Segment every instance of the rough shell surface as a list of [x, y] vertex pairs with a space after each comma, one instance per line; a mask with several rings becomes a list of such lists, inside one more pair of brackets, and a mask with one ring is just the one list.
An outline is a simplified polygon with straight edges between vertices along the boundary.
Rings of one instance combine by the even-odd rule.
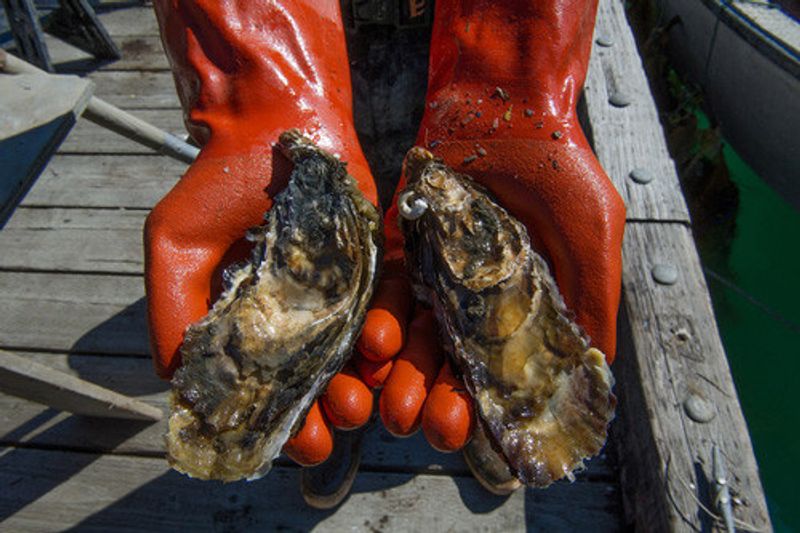
[[[561, 478], [572, 477], [572, 472], [583, 465], [583, 460], [598, 453], [606, 441], [608, 424], [613, 419], [616, 399], [612, 392], [613, 378], [602, 353], [589, 345], [588, 339], [571, 318], [544, 259], [532, 249], [526, 228], [492, 200], [488, 193], [468, 177], [457, 174], [422, 148], [412, 148], [405, 160], [407, 187], [398, 197], [401, 227], [405, 238], [407, 266], [411, 272], [418, 296], [433, 306], [448, 347], [495, 443], [518, 478], [530, 486], [544, 487]], [[423, 213], [411, 207], [426, 206]]]
[[255, 244], [250, 261], [225, 271], [226, 289], [207, 316], [187, 330], [181, 351], [182, 365], [173, 377], [172, 410], [166, 437], [169, 461], [175, 469], [198, 478], [230, 481], [263, 477], [287, 440], [297, 430], [313, 400], [323, 392], [326, 384], [348, 359], [361, 328], [380, 264], [381, 235], [380, 218], [374, 206], [365, 200], [342, 163], [294, 130], [282, 134], [279, 145], [294, 165], [286, 190], [275, 196], [272, 208], [265, 216], [265, 225], [253, 229], [248, 236]]

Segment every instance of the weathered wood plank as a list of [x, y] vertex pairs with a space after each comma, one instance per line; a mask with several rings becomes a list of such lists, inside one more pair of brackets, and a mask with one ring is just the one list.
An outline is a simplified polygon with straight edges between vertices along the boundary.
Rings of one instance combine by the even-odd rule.
[[96, 71], [90, 73], [87, 77], [96, 83], [95, 95], [118, 107], [125, 109], [141, 109], [146, 108], [175, 109], [180, 107], [171, 71]]
[[147, 211], [118, 209], [45, 209], [20, 207], [14, 214], [0, 234], [0, 269], [32, 270], [37, 271], [96, 272], [141, 274], [143, 270], [142, 232]]
[[111, 36], [115, 38], [126, 36], [159, 36], [159, 30], [158, 25], [152, 6], [130, 6], [104, 6], [96, 10], [101, 21]]
[[[93, 419], [56, 413], [40, 405], [0, 393], [0, 445], [21, 445], [40, 447], [65, 447], [76, 450], [156, 456], [165, 454], [163, 437], [166, 427], [166, 420], [150, 425], [143, 425], [134, 432], [129, 432], [126, 425], [113, 420]], [[157, 378], [149, 358], [122, 357], [110, 355], [93, 356], [74, 354], [29, 352], [20, 355], [33, 361], [138, 399], [160, 409], [165, 413], [169, 411], [168, 383]], [[457, 475], [468, 475], [468, 470], [460, 454], [443, 454], [430, 447], [420, 432], [409, 438], [396, 438], [387, 432], [377, 419], [365, 434], [362, 453], [362, 469], [438, 473]], [[577, 479], [616, 481], [616, 473], [603, 455], [589, 462], [587, 471], [578, 473]], [[278, 464], [292, 464], [288, 459], [281, 459]]]
[[[736, 517], [765, 531], [770, 528], [764, 496], [747, 428], [717, 329], [707, 288], [689, 227], [682, 224], [628, 223], [623, 248], [623, 317], [620, 336], [621, 348], [615, 370], [622, 411], [618, 424], [622, 479], [627, 503], [626, 508], [640, 529], [648, 531], [708, 527], [710, 523], [697, 504], [697, 499], [712, 507], [707, 485], [711, 475], [711, 454], [713, 445], [720, 447], [728, 470], [731, 489], [748, 504], [735, 508]], [[653, 280], [652, 269], [659, 264], [674, 265], [679, 273], [675, 285], [660, 285]], [[699, 401], [714, 418], [704, 423], [694, 421], [687, 413], [686, 401]]]
[[392, 473], [362, 472], [357, 476], [350, 496], [335, 512], [310, 509], [304, 504], [298, 489], [299, 470], [279, 467], [259, 482], [222, 484], [196, 481], [169, 470], [163, 459], [129, 457], [24, 449], [7, 449], [0, 458], [0, 485], [15, 487], [0, 494], [0, 518], [5, 518], [4, 526], [15, 531], [41, 531], [62, 530], [74, 527], [82, 531], [134, 530], [149, 531], [175, 530], [214, 531], [309, 529], [374, 531], [386, 528], [407, 531], [521, 531], [526, 529], [537, 531], [616, 531], [620, 529], [618, 521], [618, 493], [609, 484], [586, 482], [556, 485], [544, 491], [518, 491], [506, 499], [489, 495], [472, 478]]
[[[642, 531], [709, 527], [710, 523], [697, 504], [695, 497], [711, 506], [708, 491], [712, 444], [722, 447], [736, 489], [749, 501], [749, 506], [737, 509], [737, 515], [755, 526], [769, 528], [769, 520], [749, 437], [716, 326], [705, 282], [689, 228], [689, 217], [632, 35], [620, 0], [600, 0], [592, 59], [585, 92], [590, 134], [599, 158], [626, 202], [628, 223], [623, 248], [623, 318], [621, 322], [619, 362], [616, 366], [621, 415], [618, 430], [626, 513]], [[713, 421], [702, 425], [688, 418], [682, 405], [693, 394], [717, 412]], [[679, 270], [679, 280], [674, 286], [656, 285], [650, 271], [659, 263], [669, 263]], [[636, 183], [629, 174], [639, 168], [654, 179], [649, 184]], [[630, 221], [664, 221], [673, 223], [647, 224]]]
[[86, 72], [96, 70], [118, 71], [123, 70], [169, 70], [169, 64], [163, 50], [160, 38], [157, 33], [153, 35], [127, 35], [113, 38], [121, 51], [122, 56], [118, 61], [97, 60], [94, 56], [48, 34], [45, 39], [55, 68], [58, 72]]
[[0, 272], [0, 292], [3, 296], [3, 304], [0, 308], [0, 347], [54, 350], [100, 353], [145, 355], [149, 354], [145, 315], [143, 279], [136, 276], [54, 274], [50, 273]]
[[[628, 220], [660, 220], [689, 222], [689, 216], [674, 166], [667, 149], [665, 139], [631, 30], [626, 21], [623, 2], [618, 0], [600, 0], [592, 54], [584, 90], [589, 122], [589, 135], [599, 159], [625, 202]], [[636, 183], [629, 175], [636, 168], [652, 176], [652, 181], [647, 184]], [[631, 101], [626, 107], [616, 107], [608, 102], [614, 95]], [[600, 46], [597, 40], [614, 43], [609, 47]]]
[[[140, 154], [155, 155], [155, 151], [141, 144], [106, 129], [85, 119], [80, 119], [60, 147], [59, 153], [82, 154]], [[181, 111], [177, 110], [160, 110], [138, 109], [131, 112], [136, 116], [149, 123], [169, 133], [182, 138], [186, 134]]]
[[7, 394], [78, 415], [152, 421], [161, 420], [163, 416], [162, 410], [128, 396], [121, 394], [32, 360], [31, 358], [0, 350], [0, 390]]
[[[28, 446], [65, 447], [87, 451], [145, 455], [163, 455], [165, 451], [163, 436], [166, 428], [166, 419], [159, 423], [140, 427], [136, 433], [129, 435], [125, 425], [113, 420], [104, 420], [52, 413], [53, 417], [47, 418], [47, 409], [42, 406], [0, 393], [0, 441], [4, 445], [24, 444]], [[157, 378], [149, 358], [137, 358], [108, 355], [99, 356], [33, 353], [19, 354], [39, 363], [137, 398], [166, 412], [169, 410], [168, 383]], [[407, 439], [393, 437], [383, 429], [381, 423], [376, 423], [368, 430], [364, 440], [362, 464], [365, 469], [386, 469], [410, 471], [445, 472], [458, 475], [466, 475], [468, 471], [460, 454], [442, 454], [432, 449], [425, 441], [421, 433]], [[599, 461], [592, 469], [593, 477], [610, 477], [611, 473], [605, 462]], [[289, 465], [289, 460], [282, 460], [281, 464]]]
[[186, 165], [167, 157], [143, 155], [126, 156], [55, 155], [21, 205], [32, 206], [68, 206], [150, 208], [169, 191], [185, 171]]

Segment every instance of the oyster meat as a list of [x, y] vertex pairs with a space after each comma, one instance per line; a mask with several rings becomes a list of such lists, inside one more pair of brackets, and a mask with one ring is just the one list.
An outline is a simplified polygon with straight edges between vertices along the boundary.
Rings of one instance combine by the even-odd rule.
[[256, 243], [249, 261], [229, 268], [224, 274], [226, 289], [205, 318], [188, 328], [181, 350], [182, 364], [173, 377], [172, 410], [166, 437], [169, 461], [174, 468], [195, 478], [224, 480], [257, 479], [269, 471], [273, 459], [300, 424], [314, 399], [350, 356], [375, 285], [382, 246], [381, 222], [376, 208], [364, 198], [342, 163], [294, 130], [281, 134], [279, 145], [294, 165], [287, 188], [276, 196], [262, 226], [252, 229], [247, 237]]
[[526, 228], [492, 200], [488, 193], [467, 176], [459, 175], [421, 148], [412, 148], [405, 160], [407, 185], [398, 198], [399, 217], [405, 240], [407, 265], [413, 276], [416, 294], [433, 306], [448, 348], [461, 373], [485, 427], [512, 470], [522, 482], [542, 488], [582, 467], [583, 460], [598, 453], [606, 441], [608, 425], [614, 415], [616, 399], [612, 392], [613, 379], [602, 352], [589, 346], [588, 338], [572, 320], [544, 259], [532, 249]]

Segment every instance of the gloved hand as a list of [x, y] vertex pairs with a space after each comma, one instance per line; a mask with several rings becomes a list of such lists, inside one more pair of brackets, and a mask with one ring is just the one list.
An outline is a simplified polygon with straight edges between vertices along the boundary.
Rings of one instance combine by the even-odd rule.
[[[490, 190], [498, 201], [527, 226], [534, 247], [548, 259], [563, 297], [594, 345], [607, 354], [609, 363], [614, 359], [616, 322], [621, 280], [621, 247], [625, 216], [624, 204], [595, 157], [577, 121], [576, 105], [587, 71], [597, 0], [437, 0], [430, 54], [427, 105], [416, 143], [434, 152], [457, 171], [473, 176]], [[407, 436], [421, 425], [430, 443], [438, 449], [452, 452], [468, 442], [474, 415], [464, 389], [442, 358], [431, 313], [414, 308], [412, 293], [402, 269], [402, 239], [397, 226], [397, 207], [392, 205], [386, 216], [387, 248], [385, 273], [374, 306], [368, 313], [359, 348], [373, 363], [360, 367], [366, 380], [377, 375], [385, 380], [379, 406], [382, 418], [390, 432]]]
[[[290, 128], [304, 129], [321, 147], [341, 156], [368, 200], [377, 203], [376, 189], [353, 128], [350, 73], [338, 0], [293, 0], [289, 2], [251, 2], [228, 0], [156, 0], [155, 5], [163, 41], [171, 65], [190, 134], [202, 147], [201, 153], [178, 184], [156, 206], [146, 221], [145, 236], [147, 309], [153, 356], [158, 374], [168, 379], [180, 364], [178, 352], [186, 327], [204, 316], [219, 293], [222, 268], [246, 256], [249, 247], [243, 239], [246, 230], [261, 223], [264, 214], [272, 204], [271, 198], [285, 186], [291, 164], [272, 149], [280, 133]], [[334, 441], [328, 421], [347, 430], [367, 422], [372, 409], [372, 393], [350, 368], [334, 377], [321, 401], [313, 405], [300, 432], [286, 444], [285, 453], [301, 464], [317, 464], [329, 456]]]

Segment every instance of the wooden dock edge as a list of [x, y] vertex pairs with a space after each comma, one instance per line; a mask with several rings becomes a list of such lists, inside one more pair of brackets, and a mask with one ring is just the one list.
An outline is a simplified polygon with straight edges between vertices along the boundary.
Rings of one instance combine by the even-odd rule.
[[601, 162], [625, 200], [628, 214], [623, 249], [623, 290], [619, 329], [620, 350], [614, 368], [620, 412], [614, 426], [627, 521], [640, 531], [709, 530], [722, 526], [702, 506], [716, 512], [711, 449], [718, 446], [724, 461], [738, 529], [765, 531], [772, 529], [752, 445], [714, 317], [712, 305], [691, 231], [691, 222], [630, 27], [626, 20], [623, 0], [600, 0], [591, 61], [584, 94], [589, 136]]

